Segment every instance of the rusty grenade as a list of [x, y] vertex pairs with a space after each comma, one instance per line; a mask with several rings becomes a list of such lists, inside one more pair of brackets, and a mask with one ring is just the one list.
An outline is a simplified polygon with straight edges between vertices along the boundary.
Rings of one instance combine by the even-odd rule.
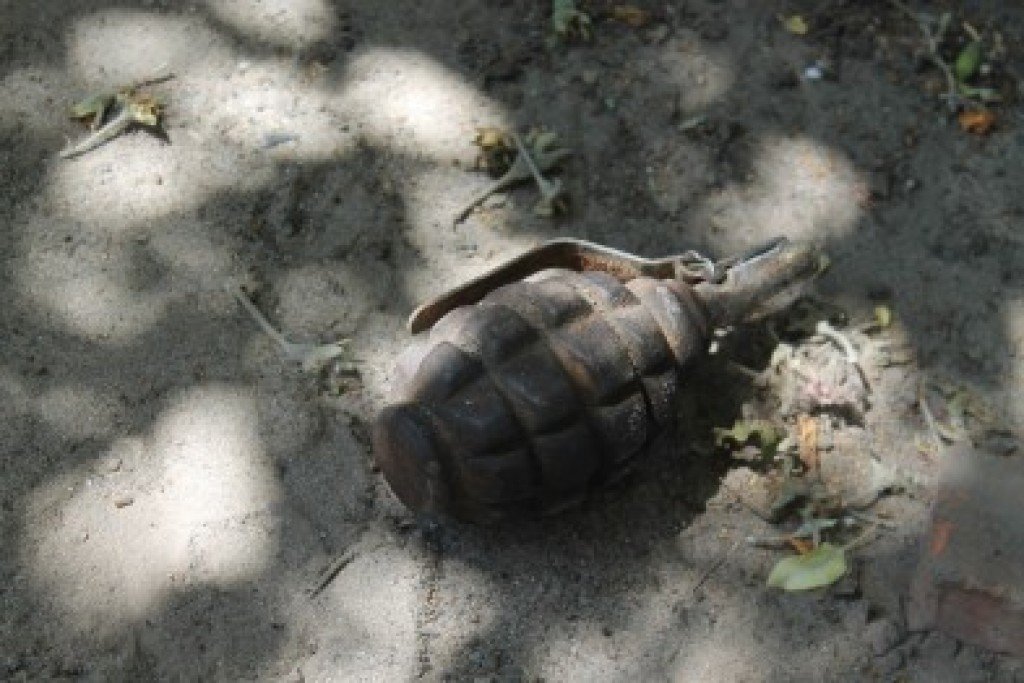
[[819, 269], [820, 257], [812, 247], [780, 239], [742, 256], [714, 263], [692, 252], [659, 260], [645, 259], [587, 242], [566, 239], [549, 242], [419, 307], [408, 323], [417, 339], [400, 361], [396, 379], [400, 399], [382, 409], [373, 426], [375, 460], [396, 496], [412, 511], [486, 523], [518, 516], [554, 513], [581, 502], [590, 492], [623, 476], [647, 449], [653, 437], [674, 419], [673, 404], [688, 364], [706, 350], [712, 329], [754, 320], [781, 309], [796, 298]]

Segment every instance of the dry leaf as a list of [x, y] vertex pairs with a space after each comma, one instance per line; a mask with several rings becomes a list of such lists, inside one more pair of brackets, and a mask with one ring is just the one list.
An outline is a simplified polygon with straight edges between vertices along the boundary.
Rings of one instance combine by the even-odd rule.
[[818, 467], [818, 422], [808, 414], [802, 414], [797, 417], [798, 454], [801, 461], [807, 469], [813, 471]]
[[157, 126], [160, 118], [163, 112], [163, 104], [159, 99], [152, 95], [147, 93], [138, 93], [130, 98], [125, 106], [130, 106], [132, 113], [132, 118], [139, 123], [148, 126]]
[[953, 523], [947, 520], [937, 520], [934, 526], [931, 538], [929, 544], [929, 551], [932, 556], [938, 556], [942, 554], [948, 545], [953, 529]]
[[650, 18], [648, 13], [642, 9], [633, 5], [617, 5], [612, 8], [612, 17], [617, 20], [633, 28], [640, 28], [647, 24]]
[[961, 129], [967, 132], [978, 135], [987, 135], [995, 125], [996, 119], [994, 112], [986, 109], [975, 109], [962, 111], [957, 118]]
[[799, 555], [805, 555], [813, 551], [814, 547], [813, 543], [808, 540], [790, 536], [787, 541]]
[[475, 167], [497, 176], [503, 174], [512, 165], [516, 154], [514, 142], [508, 132], [503, 128], [492, 126], [478, 128], [473, 143], [481, 150], [475, 161]]
[[507, 132], [502, 128], [494, 126], [478, 127], [473, 143], [484, 149], [500, 146], [510, 148], [512, 147], [511, 139]]
[[783, 24], [786, 30], [792, 34], [797, 35], [807, 35], [809, 28], [807, 22], [799, 15], [794, 15], [784, 19]]

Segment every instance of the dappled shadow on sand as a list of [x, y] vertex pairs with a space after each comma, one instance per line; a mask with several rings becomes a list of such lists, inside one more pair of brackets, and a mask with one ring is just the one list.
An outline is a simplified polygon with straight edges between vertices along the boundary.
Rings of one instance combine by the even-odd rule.
[[[932, 123], [937, 111], [919, 92], [885, 83], [857, 51], [845, 58], [839, 80], [779, 90], [768, 76], [807, 57], [807, 48], [778, 32], [769, 7], [729, 18], [729, 41], [712, 40], [686, 27], [724, 18], [714, 6], [667, 17], [673, 32], [665, 42], [642, 41], [624, 26], [601, 24], [602, 42], [569, 50], [543, 51], [544, 3], [296, 3], [276, 22], [249, 24], [226, 2], [185, 9], [105, 3], [42, 2], [10, 10], [0, 74], [29, 101], [4, 105], [0, 126], [5, 134], [2, 204], [11, 223], [0, 239], [2, 468], [4, 623], [5, 674], [223, 678], [285, 675], [311, 659], [322, 641], [373, 651], [388, 629], [302, 594], [312, 572], [359, 537], [371, 536], [400, 549], [393, 562], [418, 562], [423, 577], [375, 603], [400, 615], [387, 653], [350, 672], [522, 678], [542, 672], [665, 678], [733, 661], [738, 676], [770, 658], [765, 680], [783, 679], [779, 661], [799, 659], [809, 676], [831, 661], [837, 676], [863, 664], [863, 657], [829, 651], [835, 638], [856, 636], [872, 609], [862, 594], [789, 602], [764, 593], [760, 584], [769, 556], [735, 549], [734, 540], [759, 529], [715, 497], [724, 466], [685, 452], [686, 434], [668, 435], [631, 480], [581, 511], [551, 520], [486, 530], [458, 526], [422, 533], [405, 525], [358, 436], [389, 383], [387, 363], [403, 344], [402, 319], [417, 301], [535, 240], [570, 234], [654, 257], [695, 247], [719, 255], [783, 234], [822, 242], [834, 260], [821, 290], [856, 311], [889, 300], [926, 368], [971, 379], [999, 400], [1019, 391], [1021, 244], [1012, 229], [1022, 210], [1013, 190], [1023, 180], [1006, 153]], [[98, 81], [132, 79], [165, 57], [183, 71], [172, 88], [171, 145], [143, 163], [115, 168], [51, 163], [61, 137], [38, 112]], [[485, 180], [454, 167], [474, 126], [494, 120], [555, 128], [576, 153], [565, 174], [575, 200], [573, 219], [549, 224], [517, 205], [475, 215], [457, 229], [446, 220]], [[370, 360], [364, 393], [323, 404], [315, 380], [283, 367], [221, 286], [229, 279], [244, 281], [287, 328], [308, 339], [351, 336], [357, 353]], [[871, 560], [906, 580], [920, 514]], [[102, 68], [101, 42], [120, 38], [112, 55], [152, 42], [152, 65]], [[197, 420], [233, 405], [244, 429], [216, 420], [186, 447]], [[245, 101], [211, 102], [203, 88], [234, 77]], [[715, 377], [690, 387], [698, 402], [717, 391]], [[294, 154], [276, 149], [287, 134], [298, 125]], [[680, 132], [679, 124], [698, 114], [711, 122]], [[206, 42], [192, 54], [183, 46], [191, 33]], [[909, 127], [919, 128], [914, 150], [904, 146]], [[723, 639], [714, 615], [738, 633]], [[883, 105], [889, 120], [867, 116]]]

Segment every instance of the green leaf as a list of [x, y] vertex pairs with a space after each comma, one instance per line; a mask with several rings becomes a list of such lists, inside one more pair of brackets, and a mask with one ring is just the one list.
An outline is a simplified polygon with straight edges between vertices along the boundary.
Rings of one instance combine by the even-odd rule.
[[975, 40], [965, 46], [956, 59], [954, 66], [954, 71], [956, 78], [959, 82], [964, 82], [976, 73], [980, 65], [982, 58], [982, 45], [980, 41]]
[[847, 570], [844, 548], [825, 542], [807, 554], [788, 557], [779, 561], [773, 569], [767, 581], [768, 587], [790, 591], [807, 590], [831, 585], [845, 574]]
[[788, 32], [793, 34], [802, 36], [807, 34], [809, 29], [808, 24], [802, 16], [798, 15], [793, 15], [783, 20], [783, 25]]

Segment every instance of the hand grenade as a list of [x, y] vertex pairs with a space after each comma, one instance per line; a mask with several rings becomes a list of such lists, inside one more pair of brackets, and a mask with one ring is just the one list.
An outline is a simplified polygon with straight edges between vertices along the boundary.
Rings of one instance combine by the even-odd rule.
[[395, 494], [412, 511], [451, 516], [470, 522], [491, 522], [523, 515], [551, 514], [572, 506], [629, 471], [654, 438], [674, 417], [673, 404], [688, 364], [703, 353], [715, 328], [752, 320], [778, 310], [796, 298], [819, 269], [819, 256], [812, 247], [779, 240], [743, 256], [714, 263], [693, 253], [652, 261], [590, 243], [566, 239], [549, 242], [418, 308], [410, 319], [410, 330], [419, 337], [403, 362], [401, 400], [382, 409], [372, 429], [375, 458]]

